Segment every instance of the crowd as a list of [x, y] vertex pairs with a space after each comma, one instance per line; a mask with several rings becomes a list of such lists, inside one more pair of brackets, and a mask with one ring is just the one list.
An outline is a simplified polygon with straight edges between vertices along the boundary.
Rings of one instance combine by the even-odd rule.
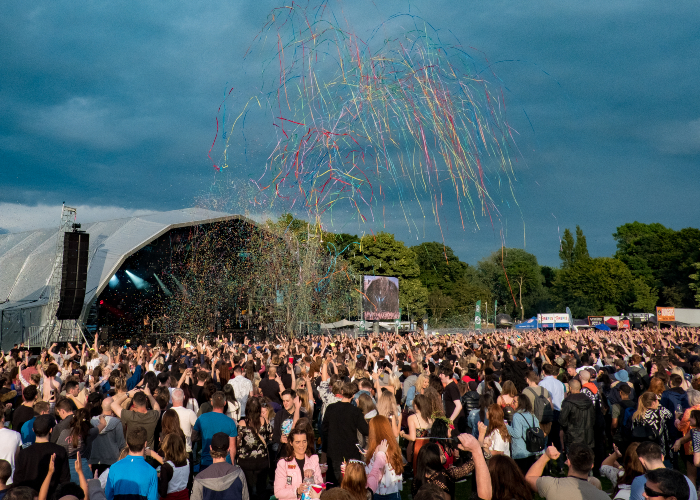
[[504, 331], [480, 335], [373, 335], [358, 339], [345, 336], [234, 342], [231, 338], [201, 339], [178, 338], [166, 345], [112, 346], [93, 344], [53, 346], [33, 354], [22, 347], [0, 355], [0, 500], [151, 500], [306, 499], [398, 500], [410, 492], [413, 499], [455, 499], [458, 482], [468, 478], [472, 496], [483, 500], [582, 499], [697, 499], [697, 468], [700, 464], [700, 364], [699, 329], [664, 330], [527, 332]]

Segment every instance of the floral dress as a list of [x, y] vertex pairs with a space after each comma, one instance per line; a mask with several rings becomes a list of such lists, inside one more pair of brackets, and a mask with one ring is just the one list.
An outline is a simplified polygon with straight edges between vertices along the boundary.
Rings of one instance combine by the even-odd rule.
[[272, 441], [273, 428], [268, 421], [260, 427], [260, 432], [256, 433], [249, 425], [239, 427], [239, 436], [241, 441], [237, 451], [237, 464], [244, 470], [260, 470], [270, 467], [270, 462], [268, 450], [268, 446]]

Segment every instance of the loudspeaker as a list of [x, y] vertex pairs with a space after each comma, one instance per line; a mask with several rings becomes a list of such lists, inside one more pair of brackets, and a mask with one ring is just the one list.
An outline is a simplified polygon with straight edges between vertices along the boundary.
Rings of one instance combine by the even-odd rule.
[[85, 297], [88, 265], [89, 234], [81, 232], [65, 232], [61, 283], [58, 309], [56, 315], [58, 320], [78, 319], [81, 313]]

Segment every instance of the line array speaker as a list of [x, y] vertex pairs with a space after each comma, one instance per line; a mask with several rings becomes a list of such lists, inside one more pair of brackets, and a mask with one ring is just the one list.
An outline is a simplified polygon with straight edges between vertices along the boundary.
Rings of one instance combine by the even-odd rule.
[[81, 313], [85, 297], [88, 265], [89, 234], [82, 232], [69, 232], [65, 234], [60, 293], [58, 309], [56, 315], [58, 320], [78, 319]]

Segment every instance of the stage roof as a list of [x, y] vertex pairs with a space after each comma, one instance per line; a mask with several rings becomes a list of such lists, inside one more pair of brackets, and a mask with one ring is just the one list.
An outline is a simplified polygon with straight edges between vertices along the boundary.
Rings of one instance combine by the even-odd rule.
[[[241, 219], [252, 224], [256, 224], [242, 216], [196, 208], [184, 209], [92, 223], [83, 223], [81, 229], [90, 234], [89, 262], [85, 303], [89, 302], [104, 289], [111, 277], [128, 257], [168, 231], [177, 228], [236, 219]], [[0, 309], [35, 307], [47, 303], [50, 293], [48, 285], [55, 257], [55, 250], [58, 228], [0, 235]]]

